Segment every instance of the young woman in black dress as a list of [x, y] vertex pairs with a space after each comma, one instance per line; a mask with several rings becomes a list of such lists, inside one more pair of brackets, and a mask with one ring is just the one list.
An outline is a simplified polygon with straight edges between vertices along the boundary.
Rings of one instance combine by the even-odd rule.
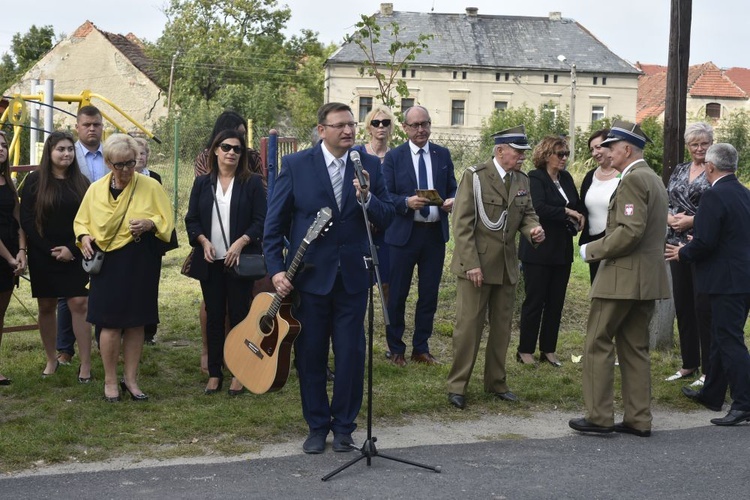
[[[9, 142], [5, 133], [0, 130], [0, 272], [0, 342], [2, 338], [2, 332], [4, 324], [4, 318], [11, 296], [13, 286], [17, 284], [18, 276], [26, 270], [26, 240], [24, 231], [20, 228], [18, 196], [10, 175], [9, 154]], [[11, 380], [0, 374], [0, 386], [10, 385]]]
[[32, 296], [37, 298], [39, 310], [39, 329], [48, 362], [41, 375], [46, 376], [54, 374], [59, 366], [56, 349], [56, 314], [58, 297], [66, 297], [72, 317], [74, 334], [79, 347], [80, 363], [78, 378], [79, 383], [91, 382], [91, 326], [86, 320], [88, 301], [88, 276], [81, 267], [81, 251], [77, 248], [73, 225], [73, 221], [89, 184], [88, 180], [77, 168], [73, 136], [66, 132], [53, 132], [45, 143], [39, 169], [27, 175], [21, 191], [20, 222], [27, 235]]

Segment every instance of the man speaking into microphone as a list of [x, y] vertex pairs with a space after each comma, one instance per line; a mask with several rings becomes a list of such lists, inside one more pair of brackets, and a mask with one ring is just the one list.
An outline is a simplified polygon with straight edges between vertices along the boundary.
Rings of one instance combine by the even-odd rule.
[[[352, 451], [354, 423], [362, 404], [365, 351], [364, 321], [370, 278], [363, 259], [370, 251], [365, 222], [360, 203], [364, 203], [369, 219], [379, 227], [386, 228], [394, 217], [394, 208], [380, 172], [378, 158], [362, 154], [356, 175], [352, 152], [357, 126], [350, 107], [341, 103], [328, 103], [319, 108], [317, 130], [321, 141], [312, 148], [282, 157], [281, 169], [267, 213], [263, 244], [268, 270], [278, 294], [284, 298], [295, 288], [299, 294], [298, 304], [293, 313], [303, 327], [294, 347], [299, 377], [303, 415], [309, 427], [309, 434], [303, 445], [303, 452], [311, 454], [323, 453], [328, 432], [333, 431], [333, 451]], [[286, 271], [320, 208], [329, 207], [333, 210], [333, 224], [329, 231], [311, 243], [304, 256], [305, 267], [292, 284], [286, 277]], [[335, 354], [335, 377], [332, 400], [328, 399], [326, 371], [330, 336]], [[285, 237], [290, 241], [286, 262], [283, 255]]]

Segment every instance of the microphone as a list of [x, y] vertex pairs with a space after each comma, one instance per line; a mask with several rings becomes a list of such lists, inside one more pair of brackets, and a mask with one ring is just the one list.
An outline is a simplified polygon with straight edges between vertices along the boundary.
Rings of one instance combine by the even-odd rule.
[[365, 190], [368, 186], [367, 180], [363, 172], [363, 167], [361, 162], [360, 155], [357, 151], [353, 150], [349, 152], [349, 156], [353, 163], [355, 168], [355, 173], [358, 180], [361, 188]]

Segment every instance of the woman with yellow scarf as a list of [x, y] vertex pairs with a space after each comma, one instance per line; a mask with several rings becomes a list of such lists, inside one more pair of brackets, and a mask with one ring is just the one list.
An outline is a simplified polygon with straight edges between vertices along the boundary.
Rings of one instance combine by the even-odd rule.
[[[119, 133], [106, 140], [103, 150], [105, 162], [111, 172], [92, 184], [86, 193], [74, 222], [75, 233], [85, 259], [91, 259], [97, 250], [103, 251], [104, 259], [100, 271], [91, 275], [87, 321], [101, 327], [100, 347], [105, 375], [104, 397], [107, 402], [120, 402], [120, 391], [129, 393], [133, 401], [145, 401], [149, 397], [138, 387], [137, 372], [144, 341], [144, 325], [158, 323], [158, 291], [161, 254], [168, 248], [174, 225], [172, 210], [166, 193], [157, 181], [148, 177], [134, 174], [140, 147], [132, 137]], [[123, 377], [118, 386], [117, 367], [121, 344], [124, 358]]]

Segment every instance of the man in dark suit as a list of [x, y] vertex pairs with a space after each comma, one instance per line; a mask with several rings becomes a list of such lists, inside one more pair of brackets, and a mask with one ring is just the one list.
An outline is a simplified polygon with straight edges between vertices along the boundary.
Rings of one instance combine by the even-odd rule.
[[[638, 125], [617, 120], [602, 145], [608, 148], [612, 167], [620, 172], [621, 180], [609, 204], [606, 230], [603, 238], [583, 245], [579, 251], [586, 262], [601, 261], [600, 266], [590, 292], [591, 304], [584, 349], [583, 372], [583, 394], [586, 411], [585, 417], [569, 420], [569, 426], [577, 431], [604, 433], [616, 431], [644, 437], [650, 436], [652, 419], [650, 410], [651, 386], [648, 326], [655, 307], [655, 300], [669, 298], [670, 290], [663, 256], [666, 232], [668, 201], [666, 190], [660, 178], [643, 159], [643, 150], [648, 139]], [[622, 376], [623, 422], [614, 425], [613, 399], [615, 344]]]
[[[361, 160], [370, 185], [364, 189], [358, 182], [348, 150], [355, 144], [356, 124], [350, 107], [341, 103], [327, 103], [319, 109], [317, 129], [321, 142], [313, 148], [283, 157], [281, 170], [269, 205], [264, 234], [264, 249], [268, 270], [278, 294], [283, 297], [295, 288], [299, 293], [299, 301], [294, 314], [301, 324], [302, 330], [296, 342], [296, 365], [299, 375], [303, 415], [309, 427], [309, 434], [302, 448], [307, 453], [323, 453], [328, 432], [333, 431], [333, 451], [351, 451], [353, 442], [351, 435], [362, 403], [365, 353], [364, 319], [370, 278], [363, 258], [370, 253], [361, 203], [365, 203], [370, 221], [379, 227], [386, 228], [393, 218], [394, 210], [380, 172], [378, 158], [363, 154]], [[319, 210], [329, 206], [333, 212], [333, 224], [327, 233], [310, 244], [304, 256], [304, 269], [292, 284], [284, 275]], [[330, 403], [326, 387], [326, 371], [330, 337], [333, 343], [336, 376]], [[285, 261], [283, 255], [285, 237], [289, 240], [289, 250]]]
[[733, 400], [730, 410], [725, 417], [710, 420], [714, 425], [727, 426], [750, 420], [750, 356], [744, 340], [744, 327], [750, 308], [750, 191], [739, 182], [735, 174], [738, 163], [738, 153], [732, 145], [719, 143], [710, 147], [706, 154], [706, 176], [712, 187], [704, 192], [694, 223], [694, 237], [687, 245], [667, 246], [666, 256], [670, 260], [696, 263], [696, 285], [699, 292], [709, 296], [712, 320], [711, 333], [710, 367], [703, 387], [699, 392], [685, 386], [682, 393], [716, 412], [721, 410], [728, 386]]
[[[420, 106], [414, 106], [405, 111], [403, 128], [409, 138], [408, 142], [388, 152], [383, 163], [383, 172], [388, 190], [392, 197], [396, 215], [392, 225], [386, 230], [385, 241], [390, 247], [390, 291], [388, 305], [390, 325], [385, 332], [391, 361], [398, 366], [405, 366], [405, 344], [402, 340], [405, 328], [405, 308], [415, 266], [418, 266], [418, 296], [415, 313], [411, 360], [419, 363], [436, 364], [437, 360], [430, 353], [428, 342], [431, 336], [445, 254], [445, 244], [449, 238], [448, 216], [452, 208], [457, 186], [450, 153], [447, 149], [429, 142], [431, 131], [431, 120], [427, 110]], [[441, 206], [430, 206], [428, 198], [416, 195], [418, 190], [429, 189], [436, 190], [443, 202]]]

